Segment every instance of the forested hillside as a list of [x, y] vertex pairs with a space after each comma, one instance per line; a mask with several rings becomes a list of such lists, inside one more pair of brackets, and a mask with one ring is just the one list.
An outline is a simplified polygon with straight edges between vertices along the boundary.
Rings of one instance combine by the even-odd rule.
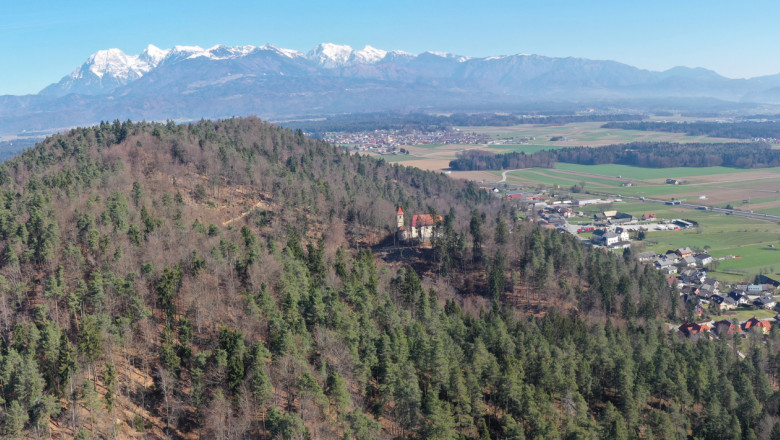
[[[51, 138], [0, 167], [0, 401], [2, 438], [318, 438], [522, 439], [531, 438], [749, 438], [777, 432], [780, 335], [750, 336], [743, 361], [730, 340], [689, 342], [668, 331], [664, 322], [690, 315], [658, 272], [623, 256], [583, 247], [575, 238], [519, 221], [510, 209], [469, 183], [344, 152], [331, 145], [249, 118], [186, 125], [119, 122], [75, 130]], [[442, 214], [433, 246], [394, 248], [392, 237], [398, 204], [408, 213]]]

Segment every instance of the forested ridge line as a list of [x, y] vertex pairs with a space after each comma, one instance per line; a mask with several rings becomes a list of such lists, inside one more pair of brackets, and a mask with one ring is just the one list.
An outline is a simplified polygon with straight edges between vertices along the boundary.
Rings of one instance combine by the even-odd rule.
[[[729, 340], [690, 342], [668, 332], [665, 322], [693, 317], [659, 272], [630, 258], [582, 246], [576, 238], [520, 221], [511, 208], [467, 182], [346, 153], [333, 146], [249, 117], [181, 125], [115, 121], [54, 136], [0, 167], [0, 434], [5, 438], [329, 438], [510, 439], [537, 438], [750, 438], [778, 431], [778, 334], [749, 336], [745, 361], [740, 359]], [[383, 262], [369, 248], [394, 233], [398, 205], [408, 213], [442, 214], [431, 248], [420, 250], [422, 256]], [[260, 202], [260, 207], [226, 226], [221, 224]]]

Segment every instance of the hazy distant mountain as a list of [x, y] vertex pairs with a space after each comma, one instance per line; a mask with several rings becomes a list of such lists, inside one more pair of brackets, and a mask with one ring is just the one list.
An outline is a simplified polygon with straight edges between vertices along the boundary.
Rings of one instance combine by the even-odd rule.
[[677, 67], [662, 72], [648, 71], [617, 62], [568, 57], [559, 58], [522, 54], [477, 58], [428, 51], [417, 55], [399, 51], [387, 51], [368, 46], [357, 51], [349, 46], [322, 43], [307, 53], [267, 45], [230, 47], [219, 45], [208, 49], [192, 46], [178, 46], [164, 50], [151, 45], [139, 55], [128, 55], [118, 49], [101, 50], [90, 56], [84, 64], [35, 96], [0, 96], [0, 133], [55, 129], [115, 119], [182, 120], [256, 114], [266, 118], [281, 118], [294, 115], [434, 108], [480, 108], [546, 101], [586, 103], [590, 102], [677, 99], [712, 99], [735, 102], [780, 103], [780, 75], [734, 80], [702, 68]]

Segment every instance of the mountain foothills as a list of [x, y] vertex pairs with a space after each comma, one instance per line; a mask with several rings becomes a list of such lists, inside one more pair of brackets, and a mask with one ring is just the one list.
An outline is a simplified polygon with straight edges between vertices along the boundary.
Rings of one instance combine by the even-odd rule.
[[[659, 272], [630, 258], [582, 246], [576, 238], [521, 221], [510, 208], [470, 183], [341, 151], [329, 144], [251, 118], [181, 124], [115, 122], [55, 135], [0, 166], [0, 432], [3, 438], [351, 438], [484, 439], [563, 438], [766, 438], [779, 435], [780, 334], [774, 329], [767, 340], [753, 333], [737, 351], [731, 338], [693, 342], [668, 331], [664, 321], [691, 316]], [[396, 207], [438, 219], [430, 246], [395, 245]]]
[[469, 111], [511, 108], [531, 102], [565, 102], [608, 107], [667, 104], [684, 106], [697, 105], [699, 109], [756, 107], [754, 103], [779, 104], [780, 75], [746, 79], [728, 79], [706, 69], [678, 67], [662, 72], [647, 71], [616, 62], [575, 58], [558, 58], [522, 54], [476, 58], [428, 51], [417, 55], [401, 51], [387, 51], [367, 46], [359, 51], [347, 46], [324, 43], [306, 54], [269, 45], [228, 47], [220, 45], [207, 49], [194, 46], [176, 46], [171, 49], [160, 49], [151, 45], [139, 55], [128, 55], [118, 49], [101, 50], [89, 57], [83, 65], [36, 95], [0, 97], [0, 134], [17, 134], [23, 132], [52, 132], [73, 126], [93, 124], [105, 119], [192, 120], [253, 114], [278, 119], [341, 113], [435, 109]]

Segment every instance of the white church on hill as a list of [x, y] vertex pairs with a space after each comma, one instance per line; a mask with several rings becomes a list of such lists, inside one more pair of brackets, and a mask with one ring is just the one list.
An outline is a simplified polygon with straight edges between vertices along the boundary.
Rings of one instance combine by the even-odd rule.
[[[397, 234], [398, 239], [402, 241], [408, 240], [429, 241], [433, 238], [435, 221], [431, 214], [421, 214], [413, 215], [409, 229], [404, 226], [404, 213], [401, 207], [399, 206], [396, 214], [398, 231]], [[437, 221], [442, 221], [443, 217], [439, 215]]]

